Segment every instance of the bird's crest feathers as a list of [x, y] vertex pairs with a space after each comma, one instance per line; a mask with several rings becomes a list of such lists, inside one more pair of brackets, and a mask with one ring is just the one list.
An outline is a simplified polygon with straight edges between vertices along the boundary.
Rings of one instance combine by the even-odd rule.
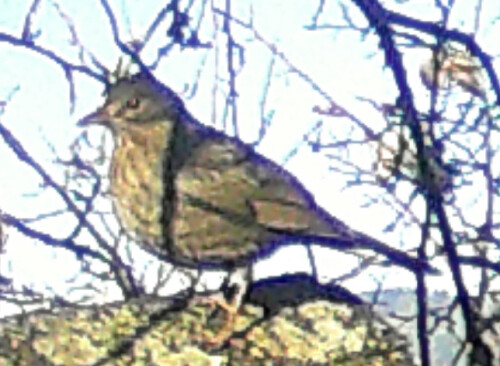
[[130, 60], [125, 66], [123, 61], [123, 57], [120, 57], [117, 64], [116, 69], [108, 73], [107, 78], [107, 80], [111, 86], [121, 79], [128, 78], [132, 75], [131, 69], [133, 65], [132, 61]]

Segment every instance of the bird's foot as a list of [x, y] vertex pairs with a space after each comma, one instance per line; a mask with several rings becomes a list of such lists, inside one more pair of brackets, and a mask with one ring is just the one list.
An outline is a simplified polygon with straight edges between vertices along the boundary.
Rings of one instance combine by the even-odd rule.
[[202, 336], [201, 343], [212, 348], [216, 348], [225, 344], [230, 338], [232, 334], [236, 316], [238, 313], [238, 308], [233, 304], [217, 296], [213, 297], [202, 298], [196, 301], [196, 304], [206, 305], [210, 306], [206, 314], [213, 314], [217, 307], [224, 311], [225, 315], [225, 319], [222, 328], [208, 336]]

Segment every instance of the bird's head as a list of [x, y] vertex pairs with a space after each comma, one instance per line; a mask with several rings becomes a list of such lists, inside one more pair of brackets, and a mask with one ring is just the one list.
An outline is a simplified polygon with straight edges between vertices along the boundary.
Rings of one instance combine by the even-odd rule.
[[103, 106], [99, 108], [79, 121], [77, 125], [84, 126], [95, 124], [103, 125], [116, 133], [125, 130], [134, 129], [141, 126], [162, 123], [175, 123], [184, 107], [182, 102], [174, 92], [156, 80], [150, 75], [143, 73], [138, 74], [120, 79], [115, 83], [110, 86], [106, 92], [106, 99]]

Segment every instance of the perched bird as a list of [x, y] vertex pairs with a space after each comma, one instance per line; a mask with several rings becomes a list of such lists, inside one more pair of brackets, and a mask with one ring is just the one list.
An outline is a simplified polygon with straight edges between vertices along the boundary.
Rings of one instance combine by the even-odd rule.
[[250, 267], [252, 258], [269, 244], [285, 242], [313, 242], [335, 248], [368, 248], [383, 254], [393, 262], [414, 271], [430, 269], [428, 265], [409, 255], [353, 230], [318, 206], [311, 195], [295, 177], [276, 164], [254, 152], [250, 146], [210, 127], [202, 125], [191, 116], [178, 96], [145, 71], [129, 77], [123, 77], [109, 87], [104, 105], [80, 121], [79, 125], [99, 124], [111, 129], [115, 143], [109, 174], [115, 210], [125, 232], [147, 250], [161, 258], [192, 266], [219, 265], [227, 269], [234, 295], [223, 304], [219, 304], [227, 310], [230, 323], [238, 308], [250, 281]]

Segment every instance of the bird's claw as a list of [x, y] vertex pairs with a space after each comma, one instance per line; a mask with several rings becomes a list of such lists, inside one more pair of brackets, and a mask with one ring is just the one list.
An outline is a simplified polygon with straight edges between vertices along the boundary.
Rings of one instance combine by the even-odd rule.
[[195, 303], [197, 304], [210, 306], [208, 312], [212, 313], [215, 307], [219, 307], [224, 311], [226, 315], [225, 320], [223, 327], [210, 337], [202, 336], [201, 343], [211, 347], [217, 347], [222, 345], [227, 342], [233, 332], [234, 323], [238, 310], [234, 305], [218, 297], [199, 298]]

